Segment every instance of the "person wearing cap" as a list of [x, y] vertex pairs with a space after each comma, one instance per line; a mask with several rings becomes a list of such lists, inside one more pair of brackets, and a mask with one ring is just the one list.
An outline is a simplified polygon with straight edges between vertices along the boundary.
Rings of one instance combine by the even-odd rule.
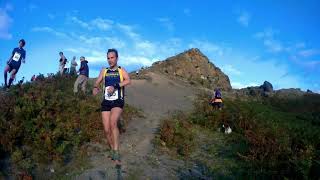
[[[14, 80], [17, 73], [18, 72], [21, 65], [21, 62], [25, 63], [26, 53], [25, 49], [23, 49], [26, 43], [24, 39], [21, 39], [17, 48], [14, 48], [10, 57], [7, 62], [7, 64], [4, 70], [4, 74], [5, 88], [10, 88], [11, 85]], [[11, 73], [10, 79], [9, 80], [9, 84], [7, 84], [7, 74], [8, 72]]]
[[88, 80], [89, 76], [89, 72], [88, 61], [84, 59], [86, 58], [82, 56], [80, 58], [81, 63], [78, 73], [79, 71], [79, 75], [76, 80], [74, 84], [74, 93], [77, 93], [78, 91], [78, 86], [81, 85], [81, 89], [85, 94], [86, 92], [86, 87]]

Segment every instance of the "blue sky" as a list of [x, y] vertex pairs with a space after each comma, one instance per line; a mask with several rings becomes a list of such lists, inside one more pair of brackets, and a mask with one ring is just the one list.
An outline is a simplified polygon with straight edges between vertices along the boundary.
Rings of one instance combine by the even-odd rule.
[[[286, 88], [300, 88], [304, 90], [309, 89], [316, 92], [320, 92], [320, 35], [320, 20], [319, 1], [313, 0], [252, 1], [214, 1], [210, 0], [196, 1], [149, 1], [145, 0], [137, 1], [122, 0], [118, 1], [78, 1], [72, 0], [68, 1], [14, 0], [0, 0], [0, 68], [3, 69], [12, 49], [17, 46], [19, 39], [24, 38], [27, 43], [26, 47], [27, 53], [26, 64], [22, 64], [17, 79], [25, 76], [28, 80], [33, 74], [58, 72], [58, 52], [63, 51], [69, 60], [75, 55], [78, 61], [80, 56], [84, 56], [88, 59], [91, 72], [90, 76], [95, 78], [102, 66], [106, 66], [106, 49], [115, 48], [119, 50], [119, 64], [131, 71], [142, 66], [149, 66], [154, 62], [169, 57], [193, 47], [199, 48], [214, 64], [222, 69], [229, 77], [234, 88], [239, 88], [261, 84], [266, 80], [272, 83], [275, 89]], [[0, 81], [4, 82], [1, 74]]]

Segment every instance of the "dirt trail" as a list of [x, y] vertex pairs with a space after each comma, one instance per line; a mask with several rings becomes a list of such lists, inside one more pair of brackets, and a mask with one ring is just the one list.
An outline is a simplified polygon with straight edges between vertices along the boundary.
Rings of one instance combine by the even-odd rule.
[[[149, 75], [153, 80], [132, 80], [132, 84], [126, 89], [126, 102], [135, 107], [142, 109], [145, 117], [140, 119], [135, 119], [130, 122], [126, 132], [120, 136], [120, 150], [122, 162], [121, 169], [117, 169], [111, 161], [107, 159], [106, 155], [103, 151], [91, 157], [91, 164], [93, 168], [87, 170], [83, 173], [74, 179], [118, 179], [122, 177], [126, 179], [177, 179], [175, 171], [183, 163], [176, 160], [171, 160], [168, 156], [164, 155], [160, 157], [154, 154], [154, 148], [152, 143], [162, 118], [167, 116], [169, 111], [182, 110], [187, 111], [192, 108], [192, 99], [195, 93], [190, 87], [177, 82], [172, 81], [161, 75], [150, 73]], [[105, 145], [96, 145], [101, 149], [105, 148]]]

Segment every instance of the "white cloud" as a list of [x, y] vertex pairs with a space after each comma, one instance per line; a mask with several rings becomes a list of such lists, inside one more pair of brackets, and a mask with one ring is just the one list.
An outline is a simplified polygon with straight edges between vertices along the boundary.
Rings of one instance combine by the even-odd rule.
[[113, 22], [113, 21], [107, 19], [97, 18], [93, 20], [92, 19], [91, 24], [101, 30], [110, 30], [112, 28]]
[[94, 36], [78, 35], [72, 34], [73, 38], [81, 41], [82, 42], [82, 46], [87, 46], [91, 48], [95, 48], [100, 47], [98, 48], [109, 47], [113, 47], [119, 49], [126, 47], [126, 43], [124, 40], [120, 39], [117, 37], [110, 37]]
[[141, 55], [146, 56], [152, 56], [156, 54], [157, 50], [157, 45], [153, 43], [152, 43], [149, 41], [138, 41], [140, 42], [135, 42], [135, 49], [138, 51], [135, 51]]
[[[160, 59], [154, 58], [149, 58], [145, 56], [136, 56], [132, 54], [120, 54], [119, 59], [119, 63], [126, 66], [131, 65], [135, 65], [139, 64], [143, 66], [148, 66], [152, 65], [152, 63], [159, 60]], [[91, 52], [92, 53], [85, 58], [91, 63], [94, 64], [101, 64], [106, 62], [106, 53], [102, 51], [95, 51], [95, 50]]]
[[239, 89], [249, 87], [256, 86], [260, 86], [258, 84], [253, 82], [249, 83], [245, 84], [247, 83], [235, 82], [231, 82], [231, 85], [233, 89]]
[[134, 40], [136, 40], [140, 38], [139, 34], [138, 34], [135, 32], [134, 32], [133, 28], [134, 30], [133, 26], [123, 24], [119, 23], [118, 22], [117, 27], [129, 37]]
[[93, 46], [99, 46], [103, 43], [104, 39], [103, 37], [94, 37], [96, 36], [91, 37], [83, 35], [79, 35], [81, 36], [78, 36], [78, 39], [84, 43], [86, 44], [84, 45]]
[[99, 64], [105, 62], [106, 62], [106, 53], [102, 51], [92, 50], [90, 56], [89, 54], [86, 58], [90, 63], [95, 64]]
[[106, 37], [105, 39], [108, 45], [109, 46], [119, 49], [126, 47], [126, 42], [123, 40], [116, 37]]
[[185, 46], [183, 49], [182, 40], [179, 38], [171, 38], [163, 42], [159, 43], [156, 46], [158, 56], [159, 55], [161, 55], [162, 59], [166, 58], [170, 56], [172, 56], [178, 53], [179, 52], [183, 52], [181, 51], [185, 50]]
[[290, 61], [291, 60], [295, 63], [304, 68], [306, 68], [307, 71], [313, 70], [317, 70], [317, 67], [320, 66], [320, 60], [310, 60], [302, 59], [299, 57], [295, 55], [293, 55], [290, 57]]
[[318, 49], [305, 49], [307, 50], [302, 50], [299, 52], [297, 53], [301, 56], [304, 57], [308, 57], [320, 54], [320, 50]]
[[52, 28], [48, 27], [35, 27], [31, 29], [31, 31], [36, 32], [46, 32], [54, 35], [58, 37], [64, 38], [68, 38], [68, 37], [65, 33], [57, 31]]
[[276, 53], [279, 52], [283, 51], [284, 48], [281, 42], [277, 40], [271, 39], [265, 39], [264, 42], [263, 42], [266, 47], [268, 51]]
[[304, 65], [309, 68], [315, 68], [319, 66], [320, 66], [320, 60], [311, 60], [313, 61], [308, 61], [304, 62]]
[[112, 20], [100, 18], [100, 17], [97, 18], [87, 22], [82, 20], [75, 16], [72, 16], [68, 17], [68, 20], [78, 25], [79, 25], [84, 28], [90, 30], [98, 29], [99, 30], [106, 31], [112, 29], [112, 26], [114, 22]]
[[248, 12], [244, 11], [243, 12], [242, 11], [237, 19], [238, 23], [239, 23], [243, 26], [248, 27], [250, 19], [251, 19], [251, 16]]
[[169, 31], [174, 31], [175, 27], [174, 28], [174, 23], [170, 20], [172, 19], [166, 18], [158, 18], [157, 21], [159, 21], [162, 25], [163, 26]]
[[293, 88], [302, 87], [304, 81], [301, 78], [299, 74], [293, 73], [288, 64], [278, 58], [274, 59], [268, 59], [257, 57], [255, 54], [249, 55], [240, 51], [232, 50], [232, 53], [227, 53], [223, 56], [221, 58], [217, 58], [215, 64], [221, 67], [224, 67], [223, 64], [230, 64], [236, 69], [241, 70], [242, 75], [232, 74], [228, 74], [231, 84], [236, 87], [243, 87], [255, 84], [261, 85], [265, 81], [269, 81], [274, 87], [274, 89], [281, 88]]
[[74, 23], [79, 25], [84, 28], [91, 29], [91, 28], [88, 23], [83, 21], [79, 19], [75, 16], [71, 16], [73, 17], [70, 17], [70, 20]]
[[243, 73], [231, 65], [229, 64], [227, 65], [222, 66], [222, 70], [228, 74], [229, 73], [235, 75], [240, 75]]
[[160, 59], [154, 58], [150, 58], [142, 56], [126, 55], [122, 56], [121, 57], [121, 63], [125, 65], [139, 64], [145, 66], [151, 66], [153, 62], [155, 62], [159, 60]]
[[289, 50], [291, 48], [287, 47], [284, 47], [282, 42], [281, 41], [276, 39], [274, 36], [280, 32], [271, 28], [266, 28], [263, 32], [259, 32], [254, 35], [255, 38], [263, 41], [264, 46], [268, 49], [266, 50], [273, 53], [277, 53], [282, 52], [285, 50]]
[[90, 49], [81, 47], [77, 48], [66, 48], [65, 50], [66, 52], [70, 52], [78, 54], [85, 54], [90, 52]]
[[11, 11], [13, 8], [11, 4], [6, 4], [4, 8], [0, 8], [0, 39], [10, 39], [12, 38], [12, 34], [9, 32], [9, 28], [13, 22], [13, 19], [8, 15], [8, 11]]
[[266, 28], [264, 31], [256, 33], [254, 36], [255, 38], [260, 39], [272, 39], [275, 37], [273, 36], [279, 33], [279, 31], [277, 30], [272, 29], [274, 28]]

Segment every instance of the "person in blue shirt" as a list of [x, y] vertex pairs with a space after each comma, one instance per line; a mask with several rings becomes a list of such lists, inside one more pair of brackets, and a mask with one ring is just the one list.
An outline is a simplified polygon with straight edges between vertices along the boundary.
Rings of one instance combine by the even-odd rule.
[[[26, 51], [22, 48], [24, 47], [26, 43], [24, 39], [21, 39], [19, 42], [19, 46], [16, 48], [14, 48], [5, 68], [4, 72], [5, 88], [10, 88], [11, 85], [14, 80], [17, 73], [18, 72], [21, 65], [21, 62], [25, 63], [26, 53]], [[7, 74], [8, 72], [11, 73], [10, 79], [9, 80], [9, 84], [7, 84]]]

